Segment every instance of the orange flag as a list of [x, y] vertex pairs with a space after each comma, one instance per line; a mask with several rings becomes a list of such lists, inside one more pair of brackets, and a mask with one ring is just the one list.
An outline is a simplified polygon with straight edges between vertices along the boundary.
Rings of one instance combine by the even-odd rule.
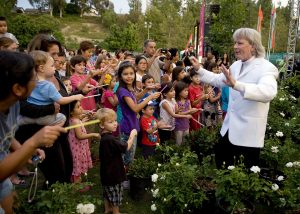
[[258, 15], [257, 30], [259, 32], [261, 32], [261, 27], [263, 19], [263, 12], [261, 8], [261, 4], [259, 7]]

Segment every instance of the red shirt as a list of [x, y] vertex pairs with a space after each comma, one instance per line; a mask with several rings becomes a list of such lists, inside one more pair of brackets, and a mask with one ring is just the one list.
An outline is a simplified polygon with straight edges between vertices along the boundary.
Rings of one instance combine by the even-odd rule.
[[195, 87], [192, 83], [191, 85], [190, 83], [188, 91], [189, 93], [188, 92], [188, 97], [191, 103], [191, 107], [196, 108], [201, 108], [202, 106], [202, 102], [201, 100], [198, 104], [194, 105], [192, 103], [197, 99], [203, 95], [203, 89], [201, 85], [196, 85]]
[[158, 130], [151, 134], [147, 133], [147, 131], [148, 129], [153, 127], [156, 122], [156, 124], [158, 123], [157, 119], [153, 116], [149, 117], [142, 116], [140, 120], [140, 125], [142, 133], [142, 144], [144, 145], [151, 146], [155, 146], [157, 142], [158, 144], [160, 141], [158, 134]]

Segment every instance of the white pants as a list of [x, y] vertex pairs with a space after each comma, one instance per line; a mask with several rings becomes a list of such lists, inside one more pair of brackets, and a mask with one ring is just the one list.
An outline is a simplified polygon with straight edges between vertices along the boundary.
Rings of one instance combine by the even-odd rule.
[[189, 133], [189, 130], [184, 130], [186, 131], [175, 131], [176, 143], [178, 146], [182, 145], [184, 142], [185, 135], [186, 137]]

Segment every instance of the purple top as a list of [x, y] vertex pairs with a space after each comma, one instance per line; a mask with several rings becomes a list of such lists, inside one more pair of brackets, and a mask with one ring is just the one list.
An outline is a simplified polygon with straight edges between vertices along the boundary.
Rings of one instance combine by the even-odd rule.
[[[187, 118], [176, 118], [175, 123], [176, 121], [175, 125], [175, 129], [173, 130], [178, 131], [185, 131], [189, 129], [189, 119]], [[191, 101], [187, 100], [183, 103], [179, 101], [177, 101], [178, 108], [179, 112], [185, 112], [189, 110], [190, 102]]]
[[119, 103], [122, 113], [123, 117], [120, 123], [120, 132], [125, 134], [128, 135], [130, 134], [131, 130], [135, 129], [138, 131], [140, 130], [139, 123], [136, 113], [130, 109], [130, 108], [127, 104], [124, 99], [124, 97], [129, 97], [137, 104], [136, 99], [133, 93], [126, 89], [122, 87], [120, 87], [117, 91], [117, 95]]

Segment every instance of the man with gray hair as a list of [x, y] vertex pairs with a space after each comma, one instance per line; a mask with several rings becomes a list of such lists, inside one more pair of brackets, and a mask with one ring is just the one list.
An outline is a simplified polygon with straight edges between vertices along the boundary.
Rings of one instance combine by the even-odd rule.
[[270, 101], [277, 95], [277, 84], [276, 79], [278, 76], [278, 69], [271, 63], [264, 59], [265, 51], [261, 41], [261, 35], [255, 30], [248, 28], [240, 28], [235, 31], [233, 35], [234, 43], [234, 51], [235, 55], [238, 60], [231, 65], [229, 70], [223, 65], [221, 74], [215, 74], [202, 68], [196, 58], [191, 59], [193, 65], [198, 71], [201, 81], [205, 82], [220, 88], [226, 85], [230, 87], [229, 92], [229, 101], [228, 110], [222, 126], [220, 143], [215, 147], [216, 161], [217, 167], [221, 168], [225, 161], [225, 166], [233, 165], [240, 160], [240, 156], [243, 156], [243, 161], [246, 167], [257, 166], [259, 162], [260, 149], [264, 146], [264, 140]]
[[[159, 56], [161, 56], [161, 49], [156, 49], [156, 43], [154, 40], [148, 39], [149, 40], [145, 40], [143, 50], [144, 48], [144, 54], [147, 59], [148, 67], [148, 73], [153, 76], [154, 79], [156, 83], [161, 83], [161, 78], [163, 74], [162, 73], [161, 68], [168, 66], [169, 66], [169, 63], [165, 63], [159, 60]], [[167, 58], [165, 59], [169, 61], [169, 59]]]

